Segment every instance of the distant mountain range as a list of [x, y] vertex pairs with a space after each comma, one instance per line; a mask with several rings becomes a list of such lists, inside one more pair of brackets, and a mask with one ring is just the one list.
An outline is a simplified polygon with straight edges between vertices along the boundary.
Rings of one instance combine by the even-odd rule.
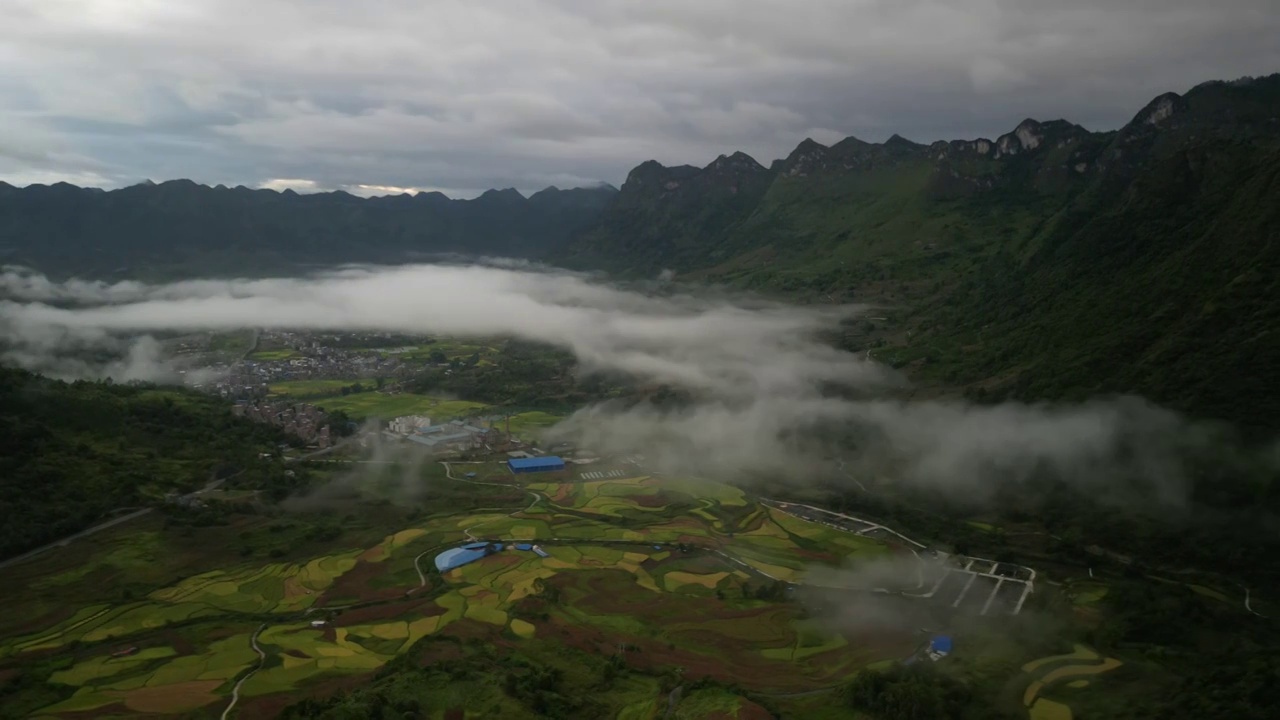
[[999, 138], [918, 144], [897, 136], [879, 144], [849, 138], [828, 147], [808, 139], [767, 168], [742, 152], [720, 157], [703, 168], [645, 162], [631, 171], [621, 189], [546, 190], [526, 199], [514, 190], [494, 191], [466, 202], [435, 194], [364, 199], [342, 193], [314, 194], [203, 187], [183, 180], [105, 192], [65, 186], [0, 187], [0, 263], [22, 264], [60, 275], [178, 275], [271, 272], [334, 262], [397, 262], [431, 253], [454, 252], [540, 258], [565, 266], [652, 277], [661, 271], [813, 301], [867, 301], [886, 308], [845, 338], [846, 344], [909, 371], [923, 382], [962, 388], [973, 398], [1077, 398], [1101, 392], [1133, 391], [1190, 412], [1268, 429], [1280, 426], [1280, 286], [1280, 75], [1202, 84], [1182, 95], [1169, 93], [1153, 99], [1119, 130], [1094, 133], [1070, 122], [1025, 120]]
[[403, 262], [433, 254], [452, 253], [530, 257], [562, 244], [574, 233], [595, 222], [618, 190], [609, 186], [563, 190], [548, 188], [526, 198], [514, 189], [491, 190], [472, 200], [453, 200], [438, 192], [364, 199], [344, 192], [301, 194], [290, 191], [202, 186], [185, 179], [155, 184], [147, 183], [112, 191], [81, 188], [64, 183], [17, 188], [0, 182], [0, 263], [29, 266], [55, 276], [128, 277], [155, 279], [190, 276], [277, 273], [348, 262]]

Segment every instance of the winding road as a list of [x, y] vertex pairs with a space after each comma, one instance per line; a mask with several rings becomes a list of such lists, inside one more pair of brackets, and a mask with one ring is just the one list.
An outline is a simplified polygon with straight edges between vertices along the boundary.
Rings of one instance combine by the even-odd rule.
[[419, 577], [420, 583], [419, 587], [410, 589], [405, 595], [409, 595], [425, 587], [426, 585], [426, 577], [420, 565], [420, 560], [433, 550], [428, 550], [421, 553], [414, 558], [414, 567]]
[[1258, 617], [1266, 618], [1268, 617], [1252, 609], [1251, 604], [1251, 600], [1250, 589], [1246, 586], [1241, 585], [1245, 589], [1244, 607], [1248, 612]]
[[[447, 477], [452, 480], [478, 485], [487, 485], [508, 488], [524, 489], [533, 499], [527, 507], [520, 508], [508, 514], [507, 517], [513, 517], [517, 514], [526, 513], [533, 509], [544, 496], [534, 491], [511, 484], [505, 483], [484, 482], [454, 477], [452, 473], [451, 463], [443, 460], [441, 464], [445, 467]], [[464, 533], [469, 541], [476, 542], [477, 538], [472, 534], [471, 530], [492, 521], [487, 521], [464, 529]], [[425, 578], [419, 568], [419, 574], [425, 586]], [[466, 463], [470, 464], [484, 464], [482, 463]], [[418, 563], [415, 559], [415, 568]]]
[[221, 715], [221, 720], [227, 720], [229, 714], [238, 702], [239, 693], [244, 682], [254, 675], [264, 665], [266, 658], [265, 652], [257, 645], [257, 640], [260, 634], [267, 628], [267, 624], [263, 623], [255, 632], [251, 637], [250, 643], [252, 648], [259, 655], [259, 661], [257, 666], [237, 682], [233, 689], [231, 696], [230, 702]]

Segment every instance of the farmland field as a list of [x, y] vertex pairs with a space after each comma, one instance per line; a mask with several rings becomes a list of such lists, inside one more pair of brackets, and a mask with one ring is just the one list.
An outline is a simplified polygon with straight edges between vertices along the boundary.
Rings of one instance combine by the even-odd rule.
[[343, 387], [348, 387], [357, 383], [372, 385], [375, 381], [371, 379], [310, 379], [308, 380], [291, 380], [272, 383], [269, 387], [269, 392], [273, 395], [300, 397], [328, 396], [338, 392]]
[[[363, 470], [364, 485], [345, 488], [342, 503], [245, 519], [229, 529], [193, 530], [190, 542], [161, 527], [107, 535], [81, 562], [51, 562], [43, 574], [33, 566], [14, 571], [27, 589], [17, 611], [25, 620], [0, 638], [0, 672], [38, 658], [61, 658], [42, 676], [48, 691], [18, 696], [27, 712], [51, 716], [81, 712], [115, 715], [217, 713], [240, 677], [242, 713], [268, 716], [281, 700], [347, 682], [362, 683], [404, 654], [458, 657], [457, 642], [480, 642], [519, 654], [535, 665], [563, 663], [570, 655], [584, 668], [611, 662], [626, 670], [606, 693], [587, 692], [617, 717], [652, 717], [667, 706], [655, 680], [675, 666], [694, 677], [766, 693], [818, 693], [868, 667], [880, 667], [911, 656], [923, 641], [918, 628], [946, 620], [929, 603], [880, 595], [875, 611], [913, 618], [905, 625], [849, 623], [831, 610], [863, 602], [859, 590], [828, 590], [838, 602], [793, 599], [786, 583], [803, 584], [817, 568], [846, 568], [906, 551], [887, 543], [803, 519], [757, 502], [741, 489], [701, 479], [656, 477], [630, 471], [587, 481], [573, 474], [513, 478], [500, 462]], [[1027, 711], [1049, 716], [1058, 698], [1039, 698], [1040, 688], [1058, 687], [1110, 668], [1082, 648], [1072, 656], [1027, 658]], [[293, 525], [338, 517], [352, 530], [291, 555], [292, 540], [273, 545], [279, 558], [220, 552], [253, 538], [288, 537]], [[737, 693], [711, 687], [690, 692], [674, 708], [677, 718], [719, 712], [764, 718], [760, 707]], [[382, 477], [396, 477], [403, 487], [406, 472], [418, 472], [425, 487], [449, 491], [456, 505], [444, 508], [425, 502], [413, 512], [396, 509], [397, 493], [377, 489]], [[510, 697], [477, 687], [462, 696], [447, 682], [440, 690], [445, 710], [466, 702], [523, 718]], [[435, 570], [434, 556], [475, 538], [493, 542], [488, 554], [442, 574]], [[133, 579], [129, 596], [102, 598], [93, 588], [104, 576]], [[437, 415], [453, 406], [424, 397], [422, 411]], [[597, 683], [566, 666], [566, 682]], [[202, 532], [223, 539], [200, 554]], [[260, 666], [250, 641], [254, 635], [266, 658]], [[466, 483], [464, 472], [497, 486]]]
[[267, 361], [282, 360], [297, 357], [301, 354], [292, 349], [279, 349], [277, 350], [261, 350], [253, 352], [249, 356], [249, 360]]
[[534, 411], [512, 415], [509, 420], [510, 432], [517, 437], [531, 437], [536, 438], [545, 429], [554, 425], [562, 419], [562, 417], [544, 412]]
[[377, 417], [384, 419], [417, 414], [429, 415], [433, 421], [444, 421], [473, 414], [485, 408], [485, 404], [466, 401], [445, 399], [410, 393], [391, 394], [375, 391], [367, 391], [345, 395], [330, 395], [309, 398], [309, 402], [328, 411], [341, 410], [356, 418]]

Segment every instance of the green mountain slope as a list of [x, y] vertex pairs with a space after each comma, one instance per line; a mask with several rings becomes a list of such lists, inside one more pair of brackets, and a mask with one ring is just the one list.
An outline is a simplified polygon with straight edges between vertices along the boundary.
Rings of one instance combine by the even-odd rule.
[[154, 504], [169, 491], [189, 492], [204, 486], [217, 473], [248, 472], [242, 481], [251, 485], [258, 482], [289, 483], [282, 469], [258, 459], [259, 452], [272, 452], [284, 438], [277, 429], [232, 416], [228, 402], [195, 392], [82, 382], [69, 384], [10, 369], [0, 369], [0, 507], [4, 508], [0, 537], [0, 560], [85, 529], [116, 509]]
[[747, 194], [728, 210], [725, 185], [707, 169], [667, 169], [684, 194], [648, 192], [637, 176], [662, 176], [662, 167], [650, 162], [636, 169], [598, 225], [580, 234], [556, 257], [559, 262], [648, 275], [666, 267], [697, 278], [821, 301], [856, 299], [880, 305], [892, 325], [847, 341], [931, 384], [965, 387], [974, 397], [1064, 398], [1100, 392], [1135, 392], [1195, 414], [1273, 428], [1280, 406], [1280, 390], [1265, 369], [1280, 366], [1280, 345], [1274, 333], [1280, 301], [1274, 278], [1280, 217], [1280, 76], [1205, 84], [1181, 96], [1170, 93], [1155, 99], [1119, 132], [1093, 133], [1064, 121], [1025, 121], [998, 139], [919, 144], [895, 137], [880, 145], [849, 138], [828, 148], [808, 139], [753, 182], [768, 185], [749, 209]]
[[0, 182], [0, 263], [26, 265], [57, 276], [179, 277], [220, 274], [276, 273], [347, 262], [404, 262], [427, 254], [456, 253], [526, 257], [545, 253], [594, 220], [617, 191], [610, 187], [542, 190], [527, 199], [513, 189], [489, 191], [474, 200], [451, 200], [438, 192], [364, 199], [341, 192], [308, 195], [243, 188], [206, 187], [182, 179], [155, 185], [145, 184], [108, 192], [62, 184], [18, 189]]

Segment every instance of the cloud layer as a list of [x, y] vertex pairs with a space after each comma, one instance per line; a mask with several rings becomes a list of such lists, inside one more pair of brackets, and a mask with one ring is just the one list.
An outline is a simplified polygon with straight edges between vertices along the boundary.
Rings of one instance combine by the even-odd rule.
[[439, 188], [460, 196], [507, 185], [527, 190], [601, 180], [617, 183], [640, 160], [701, 164], [739, 148], [766, 162], [791, 150], [805, 135], [827, 142], [851, 133], [875, 141], [896, 132], [921, 141], [1004, 133], [1026, 116], [1070, 119], [1100, 130], [1119, 125], [1156, 94], [1205, 80], [1264, 74], [1280, 67], [1280, 18], [1270, 0], [1242, 0], [1216, 5], [1190, 0], [1137, 0], [1120, 4], [1095, 0], [707, 0], [699, 2], [599, 0], [387, 1], [371, 5], [293, 0], [11, 0], [0, 28], [0, 104], [0, 178], [21, 184], [59, 179], [109, 186], [150, 178], [190, 177], [201, 182], [303, 188], [347, 188], [367, 194], [399, 189]]
[[[1135, 398], [1056, 407], [1009, 404], [985, 408], [945, 402], [904, 402], [891, 397], [904, 380], [887, 368], [826, 344], [823, 336], [859, 308], [785, 306], [746, 297], [643, 293], [603, 284], [585, 276], [517, 267], [421, 265], [386, 268], [352, 267], [307, 278], [183, 282], [156, 286], [132, 283], [55, 282], [10, 268], [0, 274], [1, 360], [64, 374], [107, 374], [131, 380], [164, 370], [146, 333], [252, 327], [301, 330], [374, 330], [476, 337], [507, 336], [542, 342], [571, 350], [584, 370], [617, 372], [687, 390], [692, 401], [673, 409], [642, 404], [601, 404], [579, 410], [552, 432], [603, 453], [644, 454], [655, 469], [737, 478], [752, 474], [803, 479], [829, 475], [834, 457], [861, 477], [885, 476], [978, 499], [1002, 483], [1052, 478], [1085, 488], [1137, 487], [1145, 498], [1176, 503], [1186, 494], [1189, 463], [1224, 444], [1209, 430]], [[79, 359], [88, 351], [128, 349], [127, 363], [95, 367]]]

